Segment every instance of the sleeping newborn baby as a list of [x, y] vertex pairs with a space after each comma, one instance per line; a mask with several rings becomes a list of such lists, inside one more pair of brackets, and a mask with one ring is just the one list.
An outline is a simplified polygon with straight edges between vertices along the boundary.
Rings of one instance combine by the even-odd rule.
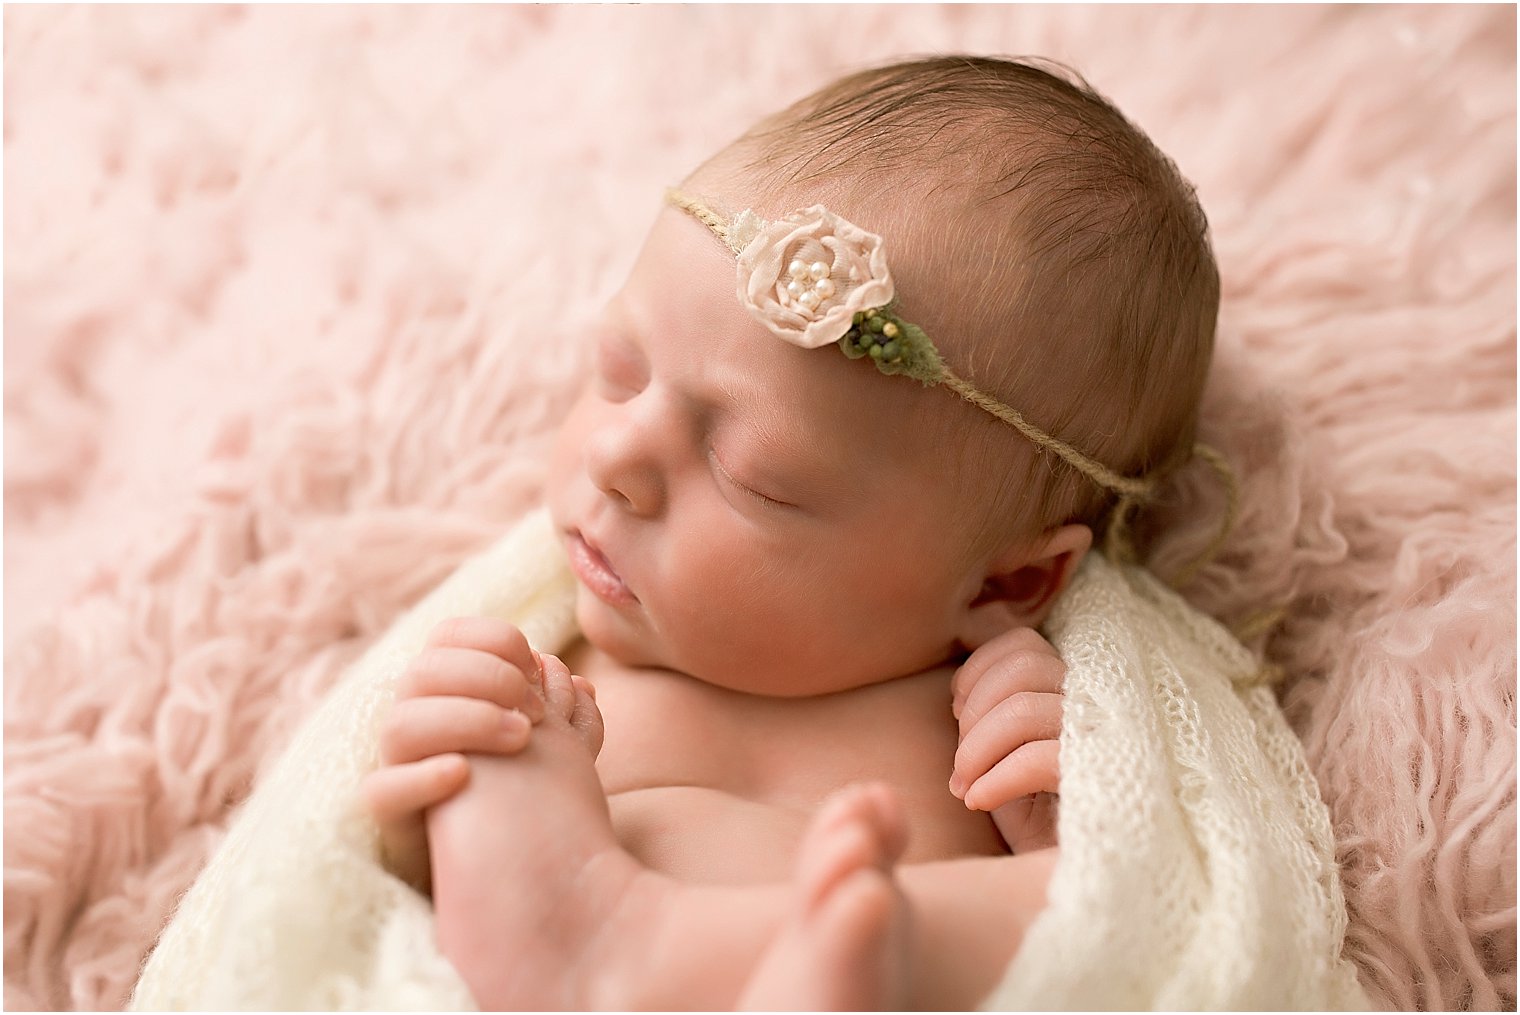
[[559, 437], [546, 496], [577, 583], [576, 617], [584, 639], [560, 659], [535, 651], [512, 625], [490, 618], [458, 618], [439, 627], [404, 677], [381, 737], [382, 764], [364, 786], [392, 870], [433, 895], [439, 944], [484, 1008], [973, 1008], [996, 984], [1041, 906], [1053, 864], [1063, 665], [1038, 628], [1097, 535], [1122, 548], [1128, 514], [1189, 454], [1212, 344], [1219, 289], [1201, 208], [1171, 162], [1098, 95], [1034, 65], [956, 56], [898, 64], [848, 76], [754, 127], [671, 191], [630, 274], [595, 330], [595, 371]]

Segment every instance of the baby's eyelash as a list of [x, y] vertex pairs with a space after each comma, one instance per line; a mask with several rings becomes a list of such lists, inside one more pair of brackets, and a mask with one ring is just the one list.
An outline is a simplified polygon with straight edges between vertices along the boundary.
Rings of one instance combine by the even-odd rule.
[[768, 506], [779, 508], [789, 508], [795, 506], [767, 496], [753, 489], [736, 479], [722, 464], [715, 452], [710, 451], [709, 456], [715, 467], [725, 480], [739, 490]]

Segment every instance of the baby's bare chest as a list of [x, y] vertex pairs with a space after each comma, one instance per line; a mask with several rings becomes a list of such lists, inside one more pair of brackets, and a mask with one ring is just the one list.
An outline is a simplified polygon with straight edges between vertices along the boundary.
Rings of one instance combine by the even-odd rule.
[[571, 666], [593, 679], [607, 734], [597, 767], [608, 796], [614, 826], [624, 846], [650, 866], [689, 880], [725, 883], [772, 881], [789, 877], [797, 845], [815, 809], [833, 792], [853, 782], [880, 781], [892, 787], [907, 811], [910, 836], [907, 863], [1004, 852], [1002, 842], [987, 815], [969, 811], [949, 793], [947, 785], [958, 737], [949, 710], [948, 675], [814, 699], [756, 699], [661, 671], [630, 670], [602, 661], [594, 669], [576, 665], [588, 660], [571, 658]]

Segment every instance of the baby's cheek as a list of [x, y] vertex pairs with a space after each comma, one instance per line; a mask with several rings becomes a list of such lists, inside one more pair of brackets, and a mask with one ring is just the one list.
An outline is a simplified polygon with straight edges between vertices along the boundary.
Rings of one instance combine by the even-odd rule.
[[775, 680], [806, 665], [807, 647], [819, 640], [813, 618], [786, 583], [778, 582], [768, 566], [739, 556], [723, 558], [711, 541], [705, 541], [702, 566], [670, 570], [671, 579], [660, 586], [664, 617], [656, 620], [686, 672], [721, 686], [763, 693], [778, 691]]

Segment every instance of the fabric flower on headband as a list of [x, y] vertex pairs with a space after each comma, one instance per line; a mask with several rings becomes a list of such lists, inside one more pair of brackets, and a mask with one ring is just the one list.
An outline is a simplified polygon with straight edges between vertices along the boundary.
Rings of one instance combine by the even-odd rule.
[[852, 325], [855, 313], [887, 304], [893, 299], [894, 289], [881, 239], [816, 205], [767, 224], [738, 253], [738, 294], [741, 304], [778, 337], [808, 350], [838, 341]]

